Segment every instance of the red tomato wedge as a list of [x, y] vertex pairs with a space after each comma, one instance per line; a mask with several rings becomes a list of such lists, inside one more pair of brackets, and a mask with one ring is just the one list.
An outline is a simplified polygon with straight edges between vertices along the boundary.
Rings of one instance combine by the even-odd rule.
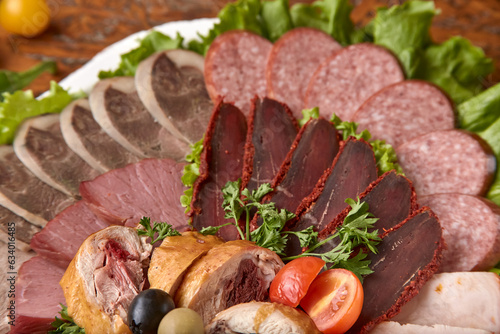
[[331, 334], [344, 333], [355, 323], [361, 312], [364, 296], [362, 285], [358, 278], [350, 271], [343, 269], [331, 269], [322, 273], [312, 282], [306, 295], [299, 303], [304, 310], [313, 320], [320, 331], [326, 334]]
[[306, 295], [310, 285], [315, 279], [325, 263], [322, 259], [315, 257], [303, 257], [301, 258], [295, 259], [286, 264], [278, 273], [270, 285], [270, 301], [280, 303], [293, 307], [297, 307], [302, 298]]

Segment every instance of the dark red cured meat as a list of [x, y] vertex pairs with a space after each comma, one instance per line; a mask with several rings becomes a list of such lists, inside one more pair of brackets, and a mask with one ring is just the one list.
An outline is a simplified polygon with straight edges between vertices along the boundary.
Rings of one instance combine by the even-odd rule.
[[65, 299], [62, 289], [58, 284], [63, 275], [65, 270], [57, 266], [50, 261], [39, 256], [36, 256], [25, 262], [21, 267], [18, 273], [16, 284], [16, 313], [15, 326], [11, 326], [11, 334], [21, 333], [40, 334], [45, 334], [50, 330], [54, 330], [50, 324], [55, 320], [55, 317], [61, 309], [60, 303], [65, 304]]
[[428, 133], [415, 138], [395, 148], [399, 162], [407, 177], [411, 179], [419, 196], [441, 193], [460, 193], [474, 195], [483, 195], [488, 189], [493, 178], [496, 166], [496, 161], [490, 147], [478, 136], [463, 130], [445, 130]]
[[369, 253], [368, 258], [371, 262], [370, 267], [374, 272], [364, 278], [363, 287], [365, 297], [361, 313], [357, 321], [347, 333], [367, 333], [377, 324], [394, 316], [400, 312], [401, 307], [418, 294], [420, 289], [433, 275], [437, 271], [441, 261], [444, 244], [441, 231], [441, 226], [437, 217], [430, 209], [424, 207], [402, 222], [394, 229], [383, 235], [381, 243], [377, 246], [378, 254]]
[[421, 197], [418, 201], [423, 205], [429, 206], [438, 216], [443, 229], [443, 236], [448, 248], [443, 252], [443, 262], [439, 271], [444, 272], [478, 271], [490, 269], [500, 261], [500, 208], [492, 202], [477, 196], [449, 193], [451, 194], [438, 194]]
[[[374, 154], [370, 144], [363, 140], [357, 140], [352, 136], [345, 142], [343, 142], [337, 155], [331, 167], [324, 172], [313, 191], [309, 196], [304, 198], [297, 211], [300, 217], [296, 223], [289, 227], [290, 230], [299, 231], [313, 226], [320, 232], [348, 205], [344, 202], [346, 198], [355, 198], [367, 188], [373, 181], [377, 179], [377, 168]], [[287, 256], [296, 255], [301, 253], [301, 248], [298, 238], [293, 235], [291, 235], [287, 244]]]
[[260, 99], [256, 98], [253, 102], [253, 107], [249, 119], [248, 130], [245, 147], [244, 165], [242, 179], [242, 189], [247, 188], [251, 190], [257, 189], [262, 183], [271, 183], [276, 174], [289, 151], [296, 137], [299, 128], [297, 123], [287, 106], [269, 98]]
[[119, 225], [136, 226], [143, 216], [150, 217], [152, 221], [167, 222], [182, 232], [188, 228], [188, 220], [180, 203], [180, 197], [185, 189], [181, 181], [182, 172], [184, 164], [176, 162], [170, 159], [145, 159], [138, 163], [129, 165], [123, 168], [113, 170], [103, 174], [91, 181], [82, 182], [80, 186], [81, 195], [95, 213], [109, 223]]
[[342, 48], [331, 36], [319, 30], [311, 28], [303, 27], [291, 30], [282, 36], [274, 44], [270, 53], [266, 68], [266, 73], [267, 91], [270, 97], [287, 104], [290, 108], [296, 118], [302, 118], [301, 112], [304, 107], [304, 99], [307, 86], [314, 72], [322, 62]]
[[321, 116], [329, 118], [334, 113], [344, 121], [351, 121], [356, 110], [372, 95], [381, 89], [391, 84], [404, 80], [404, 75], [396, 57], [382, 47], [367, 43], [353, 45], [341, 50], [321, 64], [314, 74], [309, 83], [306, 91], [305, 104], [306, 108], [319, 107]]
[[[313, 190], [316, 184], [324, 172], [332, 163], [339, 150], [338, 134], [333, 125], [323, 118], [311, 120], [302, 127], [293, 144], [291, 149], [271, 185], [274, 190], [262, 200], [266, 202], [274, 202], [277, 208], [282, 208], [295, 213], [304, 197], [308, 196]], [[261, 220], [257, 217], [254, 217], [252, 224], [253, 229], [261, 224]]]
[[82, 200], [67, 208], [50, 221], [39, 233], [35, 234], [30, 243], [31, 248], [36, 251], [38, 255], [48, 259], [62, 268], [66, 268], [76, 254], [80, 246], [89, 235], [109, 226], [109, 224], [99, 217], [88, 207], [87, 203]]
[[[192, 210], [189, 214], [192, 218], [192, 226], [198, 230], [208, 226], [217, 226], [227, 222], [222, 205], [223, 199], [221, 190], [228, 181], [235, 181], [242, 176], [244, 149], [247, 132], [247, 125], [245, 117], [241, 111], [233, 105], [220, 100], [217, 104], [210, 120], [203, 144], [203, 151], [201, 157], [200, 174], [194, 186], [193, 199], [191, 204]], [[239, 238], [236, 228], [232, 226], [226, 226], [219, 230], [218, 235], [227, 241]]]
[[372, 139], [382, 139], [394, 147], [398, 146], [411, 139], [429, 132], [440, 130], [447, 130], [455, 128], [455, 115], [452, 101], [437, 86], [420, 80], [407, 80], [386, 87], [369, 98], [357, 111], [353, 117], [353, 121], [359, 124], [359, 130], [368, 129], [372, 135]]
[[234, 30], [220, 35], [213, 41], [205, 57], [204, 74], [207, 90], [212, 100], [216, 103], [217, 97], [223, 97], [225, 101], [234, 103], [246, 116], [250, 113], [251, 101], [256, 93], [260, 97], [266, 96], [266, 89], [265, 70], [268, 56], [272, 47], [272, 43], [265, 39], [255, 34], [245, 31]]

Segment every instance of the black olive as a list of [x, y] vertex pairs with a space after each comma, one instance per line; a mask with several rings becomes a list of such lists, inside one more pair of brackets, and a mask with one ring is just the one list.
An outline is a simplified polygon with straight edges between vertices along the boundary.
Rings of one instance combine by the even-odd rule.
[[159, 324], [164, 316], [175, 307], [172, 297], [165, 291], [157, 289], [148, 289], [138, 294], [132, 301], [128, 311], [128, 325], [133, 334], [156, 334], [158, 329]]

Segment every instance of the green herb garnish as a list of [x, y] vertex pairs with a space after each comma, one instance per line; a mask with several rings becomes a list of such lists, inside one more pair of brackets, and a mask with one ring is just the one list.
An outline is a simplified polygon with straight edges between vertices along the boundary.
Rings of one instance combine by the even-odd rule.
[[319, 118], [319, 108], [317, 107], [313, 107], [315, 108], [307, 109], [303, 109], [302, 112], [303, 118], [298, 121], [298, 122], [301, 127], [305, 125], [310, 119], [315, 119]]
[[77, 325], [74, 321], [68, 314], [67, 308], [64, 304], [60, 304], [62, 309], [59, 313], [61, 316], [61, 318], [55, 317], [55, 321], [50, 324], [56, 329], [48, 332], [50, 334], [84, 334], [85, 330]]
[[197, 142], [190, 145], [191, 151], [186, 157], [185, 159], [188, 163], [183, 170], [183, 175], [181, 178], [182, 183], [190, 189], [185, 190], [180, 199], [181, 205], [186, 208], [184, 213], [188, 213], [191, 209], [191, 204], [193, 192], [193, 188], [194, 184], [200, 173], [201, 154], [203, 150], [203, 143], [204, 137]]
[[[179, 236], [182, 234], [175, 229], [174, 229], [172, 225], [162, 222], [154, 222], [152, 227], [151, 225], [151, 221], [149, 217], [143, 217], [139, 223], [141, 225], [145, 228], [144, 229], [140, 228], [137, 231], [138, 235], [143, 236], [148, 236], [151, 240], [150, 244], [153, 244], [160, 240], [162, 240], [169, 236]], [[155, 234], [157, 236], [155, 239]]]

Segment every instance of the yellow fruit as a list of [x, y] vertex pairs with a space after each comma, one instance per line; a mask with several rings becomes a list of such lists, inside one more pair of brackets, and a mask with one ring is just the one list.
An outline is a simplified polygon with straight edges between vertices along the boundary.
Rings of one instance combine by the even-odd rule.
[[50, 10], [45, 0], [2, 0], [0, 3], [0, 23], [8, 32], [28, 37], [33, 37], [43, 32], [48, 27], [50, 20]]

